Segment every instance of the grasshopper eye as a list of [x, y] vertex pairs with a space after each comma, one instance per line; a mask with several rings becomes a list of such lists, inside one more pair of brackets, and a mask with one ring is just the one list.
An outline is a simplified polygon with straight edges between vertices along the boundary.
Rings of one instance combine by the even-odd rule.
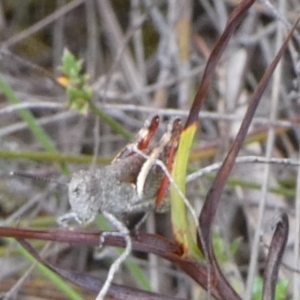
[[81, 192], [81, 190], [78, 186], [76, 187], [72, 190], [72, 192], [76, 197], [80, 196]]

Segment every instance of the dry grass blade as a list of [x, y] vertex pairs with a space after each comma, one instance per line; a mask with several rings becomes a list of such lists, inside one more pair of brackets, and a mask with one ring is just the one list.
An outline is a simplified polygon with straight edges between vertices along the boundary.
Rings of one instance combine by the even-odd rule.
[[[199, 244], [203, 249], [203, 241], [208, 250], [209, 261], [211, 262], [217, 274], [218, 281], [227, 281], [220, 271], [213, 250], [211, 240], [211, 230], [213, 221], [216, 214], [221, 195], [223, 191], [225, 184], [234, 165], [236, 158], [246, 136], [253, 117], [262, 95], [269, 81], [271, 76], [283, 54], [299, 21], [299, 18], [292, 28], [275, 58], [265, 73], [251, 99], [246, 113], [237, 135], [223, 163], [221, 168], [217, 174], [213, 183], [207, 194], [206, 199], [199, 218], [200, 227], [202, 236], [199, 239]], [[231, 299], [236, 296], [234, 290], [233, 292], [228, 284], [228, 292], [233, 294], [227, 299]]]
[[289, 224], [288, 217], [284, 212], [280, 218], [276, 226], [276, 228], [269, 248], [264, 275], [263, 300], [270, 300], [274, 299], [275, 291], [278, 275], [279, 269], [282, 259], [285, 247], [287, 242], [289, 229]]
[[193, 103], [187, 120], [185, 125], [185, 129], [192, 125], [194, 123], [198, 121], [198, 115], [204, 100], [207, 93], [212, 79], [215, 74], [215, 70], [220, 58], [228, 43], [233, 34], [237, 27], [243, 19], [249, 8], [253, 5], [254, 1], [252, 0], [246, 0], [236, 7], [232, 13], [224, 31], [216, 43], [211, 53], [205, 68], [201, 83], [199, 87]]
[[265, 73], [251, 99], [246, 113], [238, 133], [232, 145], [230, 150], [225, 159], [207, 195], [206, 200], [199, 219], [204, 241], [208, 244], [210, 240], [211, 227], [224, 186], [232, 168], [234, 166], [235, 160], [245, 138], [249, 127], [262, 95], [269, 81], [272, 74], [283, 54], [291, 38], [294, 31], [299, 23], [299, 18], [290, 31], [281, 48], [270, 66]]
[[[46, 266], [51, 270], [58, 274], [64, 278], [75, 284], [91, 291], [98, 292], [102, 288], [103, 282], [102, 280], [94, 276], [83, 273], [67, 270], [57, 267], [43, 259], [33, 247], [30, 243], [23, 239], [18, 239], [19, 243], [32, 255], [41, 263]], [[183, 298], [164, 296], [155, 293], [147, 292], [142, 291], [134, 288], [127, 287], [122, 285], [112, 284], [110, 289], [107, 295], [116, 299], [129, 299], [136, 300], [140, 299], [167, 300], [183, 300]]]

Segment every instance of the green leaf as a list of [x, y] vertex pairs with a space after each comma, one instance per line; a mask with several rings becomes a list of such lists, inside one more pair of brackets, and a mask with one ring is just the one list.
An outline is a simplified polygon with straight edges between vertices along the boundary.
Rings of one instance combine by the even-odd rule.
[[[195, 232], [195, 226], [190, 227], [187, 217], [186, 208], [182, 198], [175, 187], [171, 185], [171, 220], [173, 229], [173, 233], [177, 242], [182, 245], [185, 253], [192, 254], [194, 250]], [[184, 129], [181, 135], [180, 141], [175, 160], [172, 175], [177, 185], [183, 194], [185, 195], [186, 187], [186, 181], [187, 165], [193, 138], [195, 134], [197, 128], [196, 124]]]
[[287, 299], [288, 294], [289, 280], [285, 279], [286, 280], [279, 280], [279, 282], [277, 283], [275, 295], [275, 300], [283, 300]]
[[68, 49], [64, 49], [62, 60], [62, 67], [63, 73], [69, 77], [74, 77], [74, 78], [78, 77], [82, 69], [82, 61], [76, 59], [75, 55], [72, 54]]

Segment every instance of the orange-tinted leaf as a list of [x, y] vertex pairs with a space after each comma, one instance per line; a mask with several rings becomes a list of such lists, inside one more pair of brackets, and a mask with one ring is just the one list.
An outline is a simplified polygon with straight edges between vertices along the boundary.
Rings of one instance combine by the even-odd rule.
[[[177, 242], [182, 246], [186, 254], [191, 250], [189, 246], [194, 231], [191, 231], [188, 224], [185, 205], [181, 196], [175, 186], [171, 186], [171, 218], [173, 233]], [[178, 187], [185, 196], [185, 186], [186, 174], [187, 162], [189, 157], [190, 149], [195, 132], [197, 128], [195, 123], [195, 125], [183, 130], [181, 136], [179, 146], [176, 157], [172, 174]]]

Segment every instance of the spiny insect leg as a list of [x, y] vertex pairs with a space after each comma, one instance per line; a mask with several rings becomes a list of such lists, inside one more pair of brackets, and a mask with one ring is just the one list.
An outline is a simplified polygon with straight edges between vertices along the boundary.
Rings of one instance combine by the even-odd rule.
[[[160, 158], [165, 164], [170, 174], [172, 171], [173, 165], [175, 158], [179, 142], [180, 137], [182, 130], [182, 126], [181, 119], [177, 118], [173, 121], [171, 136], [170, 143], [167, 144], [162, 153]], [[156, 207], [160, 206], [164, 198], [168, 188], [169, 183], [169, 179], [167, 175], [164, 175], [156, 198]]]
[[64, 228], [73, 229], [72, 226], [69, 225], [69, 222], [73, 220], [77, 222], [77, 223], [81, 225], [82, 223], [82, 221], [78, 218], [77, 214], [73, 212], [69, 212], [57, 218], [57, 221], [58, 225]]
[[139, 150], [143, 150], [147, 148], [157, 129], [159, 124], [159, 118], [156, 114], [151, 120], [148, 119], [138, 133], [131, 143], [127, 144], [116, 156], [113, 160], [112, 163], [114, 163], [131, 155], [134, 153], [134, 148], [138, 148]]
[[[143, 196], [145, 183], [151, 169], [156, 163], [156, 160], [159, 159], [165, 164], [169, 164], [171, 169], [173, 160], [174, 160], [174, 156], [176, 152], [181, 131], [181, 120], [177, 117], [173, 122], [168, 125], [168, 131], [164, 134], [156, 147], [152, 149], [146, 161], [143, 165], [140, 171], [139, 175], [137, 179], [137, 191], [138, 195], [142, 200]], [[160, 198], [164, 197], [168, 183], [169, 182], [163, 179], [163, 185], [164, 189], [159, 188], [162, 190], [160, 193]]]

